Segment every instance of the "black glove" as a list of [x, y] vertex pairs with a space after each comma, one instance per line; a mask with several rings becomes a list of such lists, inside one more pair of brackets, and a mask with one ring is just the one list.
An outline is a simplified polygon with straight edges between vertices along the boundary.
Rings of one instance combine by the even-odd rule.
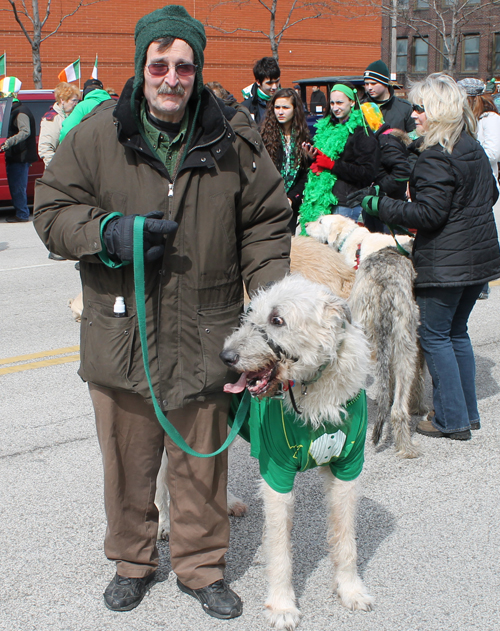
[[380, 188], [377, 184], [377, 186], [372, 186], [366, 187], [362, 189], [352, 193], [347, 196], [345, 205], [348, 207], [353, 208], [357, 206], [361, 206], [364, 198], [368, 196], [381, 196]]
[[[133, 261], [133, 226], [136, 215], [127, 215], [110, 220], [104, 229], [103, 238], [108, 255], [112, 261], [124, 263]], [[165, 245], [164, 236], [177, 230], [178, 226], [176, 222], [163, 219], [163, 211], [154, 211], [147, 214], [143, 232], [144, 240], [144, 260], [149, 263], [162, 257]]]

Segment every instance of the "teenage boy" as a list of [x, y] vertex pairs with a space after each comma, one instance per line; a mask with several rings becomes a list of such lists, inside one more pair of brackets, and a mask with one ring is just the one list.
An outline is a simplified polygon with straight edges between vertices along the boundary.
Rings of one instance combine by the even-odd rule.
[[242, 103], [250, 112], [256, 123], [259, 124], [264, 117], [268, 102], [280, 87], [280, 70], [277, 61], [272, 57], [264, 57], [256, 62], [253, 69], [255, 82], [251, 87], [243, 89], [243, 94], [246, 98]]

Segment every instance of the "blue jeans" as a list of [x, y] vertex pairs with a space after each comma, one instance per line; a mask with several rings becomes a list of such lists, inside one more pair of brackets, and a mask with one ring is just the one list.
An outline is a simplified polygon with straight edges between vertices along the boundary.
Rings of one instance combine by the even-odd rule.
[[353, 208], [337, 205], [338, 206], [333, 206], [332, 210], [332, 214], [339, 214], [343, 216], [347, 217], [357, 222], [359, 217], [362, 212], [362, 206], [357, 206]]
[[427, 365], [432, 378], [435, 415], [434, 424], [436, 428], [445, 433], [463, 431], [470, 428], [470, 423], [479, 421], [475, 385], [475, 363], [473, 351], [467, 328], [468, 318], [481, 291], [482, 284], [464, 287], [446, 287], [416, 288], [416, 300], [420, 310], [420, 321], [419, 334]]
[[30, 165], [29, 163], [6, 163], [7, 176], [12, 202], [16, 212], [16, 216], [21, 219], [29, 219], [30, 214], [27, 202], [27, 195], [28, 173]]

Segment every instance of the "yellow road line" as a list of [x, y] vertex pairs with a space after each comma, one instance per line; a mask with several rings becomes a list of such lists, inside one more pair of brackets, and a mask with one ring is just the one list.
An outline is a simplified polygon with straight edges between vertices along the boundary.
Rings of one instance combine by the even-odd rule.
[[78, 352], [80, 347], [78, 345], [74, 346], [47, 351], [35, 353], [8, 358], [0, 360], [0, 365], [10, 364], [44, 357], [51, 357], [71, 353]]
[[493, 280], [495, 281], [490, 281], [489, 284], [495, 286], [496, 286], [500, 285], [500, 280]]
[[62, 357], [58, 357], [51, 359], [35, 362], [13, 366], [7, 367], [0, 369], [0, 375], [8, 374], [13, 373], [55, 365], [78, 361], [80, 360], [80, 354], [74, 355], [69, 355]]

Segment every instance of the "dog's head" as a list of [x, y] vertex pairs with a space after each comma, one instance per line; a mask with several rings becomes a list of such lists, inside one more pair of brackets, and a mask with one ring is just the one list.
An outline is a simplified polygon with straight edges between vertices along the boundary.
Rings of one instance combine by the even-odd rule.
[[338, 214], [331, 214], [320, 217], [317, 221], [306, 224], [306, 231], [308, 235], [323, 243], [327, 243], [331, 247], [337, 249], [342, 241], [356, 226], [356, 222], [349, 218]]
[[345, 333], [346, 324], [351, 322], [350, 310], [346, 302], [334, 294], [326, 287], [309, 281], [299, 275], [290, 275], [274, 285], [260, 291], [255, 295], [242, 319], [240, 327], [227, 338], [220, 356], [226, 364], [242, 375], [236, 384], [229, 384], [224, 388], [228, 392], [241, 392], [246, 386], [253, 396], [261, 397], [270, 396], [275, 392], [279, 384], [291, 381], [305, 381], [313, 378], [321, 368], [335, 361]]

